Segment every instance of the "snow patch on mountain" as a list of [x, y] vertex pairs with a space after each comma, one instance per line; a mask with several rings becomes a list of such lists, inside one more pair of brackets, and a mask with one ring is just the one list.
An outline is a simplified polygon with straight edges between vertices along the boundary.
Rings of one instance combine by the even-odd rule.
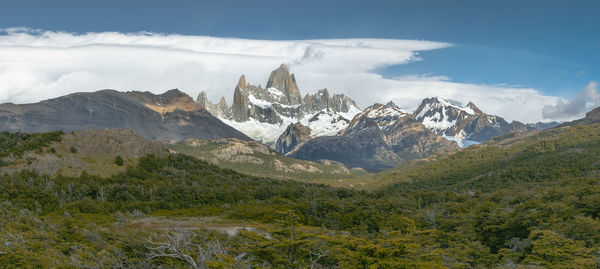
[[246, 135], [251, 138], [261, 142], [265, 144], [270, 145], [277, 140], [280, 134], [284, 132], [287, 126], [291, 123], [294, 121], [288, 121], [281, 124], [273, 124], [265, 122], [261, 122], [257, 120], [252, 118], [247, 121], [243, 122], [239, 122], [223, 118], [219, 119], [224, 122], [224, 123], [238, 130]]
[[404, 116], [402, 112], [397, 109], [390, 107], [383, 107], [383, 109], [372, 110], [368, 112], [367, 117], [371, 118], [388, 117]]
[[433, 115], [434, 116], [426, 117], [422, 118], [422, 123], [428, 128], [437, 132], [438, 131], [442, 131], [447, 129], [450, 128], [455, 125], [457, 121], [455, 120], [450, 121], [446, 115], [444, 110], [442, 110], [442, 115], [438, 112]]
[[248, 96], [248, 100], [254, 105], [260, 107], [264, 109], [266, 109], [272, 106], [273, 104], [264, 100], [256, 98], [254, 95], [250, 94]]
[[361, 111], [354, 107], [351, 108], [354, 108], [345, 113], [332, 111], [331, 109], [324, 109], [319, 112], [305, 117], [300, 120], [300, 123], [308, 127], [312, 130], [312, 136], [318, 137], [319, 136], [331, 136], [335, 135], [339, 132], [347, 127], [350, 121], [356, 114], [357, 114]]
[[362, 112], [360, 109], [354, 106], [350, 106], [348, 111], [346, 112], [337, 112], [339, 115], [346, 119], [351, 120], [358, 114]]
[[286, 95], [285, 94], [279, 90], [275, 88], [272, 87], [267, 89], [268, 92], [273, 95], [282, 97]]
[[[309, 114], [299, 119], [279, 115], [283, 122], [279, 124], [273, 124], [265, 122], [261, 122], [251, 117], [248, 121], [240, 122], [224, 118], [218, 118], [228, 125], [240, 131], [246, 135], [267, 145], [272, 145], [286, 129], [289, 124], [298, 122], [310, 128], [312, 132], [312, 136], [332, 136], [336, 134], [347, 127], [351, 119], [357, 114], [362, 111], [352, 105], [348, 112], [336, 112], [330, 109], [324, 109], [316, 113]], [[274, 103], [280, 105], [282, 104]]]
[[450, 102], [442, 98], [438, 97], [436, 97], [439, 103], [447, 107], [452, 107], [463, 111], [471, 115], [475, 115], [476, 114], [474, 110], [468, 107], [464, 107], [453, 104]]

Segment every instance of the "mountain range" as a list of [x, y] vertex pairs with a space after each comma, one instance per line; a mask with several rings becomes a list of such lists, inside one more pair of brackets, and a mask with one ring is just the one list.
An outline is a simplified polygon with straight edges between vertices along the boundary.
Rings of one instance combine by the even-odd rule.
[[331, 161], [349, 168], [362, 168], [374, 172], [388, 169], [401, 163], [423, 158], [442, 152], [450, 153], [471, 145], [481, 143], [510, 132], [525, 132], [553, 127], [559, 123], [524, 124], [516, 121], [509, 122], [498, 116], [486, 114], [471, 101], [465, 107], [459, 103], [439, 97], [425, 98], [415, 111], [403, 110], [390, 101], [386, 104], [375, 104], [361, 110], [353, 99], [343, 94], [332, 94], [325, 88], [303, 95], [297, 84], [295, 75], [283, 64], [270, 73], [265, 88], [248, 83], [242, 74], [233, 90], [233, 102], [230, 107], [223, 96], [217, 104], [211, 102], [204, 91], [200, 93], [195, 101], [188, 95], [176, 89], [158, 95], [139, 91], [122, 92], [111, 90], [72, 94], [31, 104], [0, 104], [0, 131], [21, 132], [44, 132], [56, 130], [67, 132], [94, 129], [116, 128], [132, 130], [145, 139], [175, 142], [190, 139], [236, 139], [240, 141], [259, 141], [278, 153], [289, 157], [317, 162]]
[[324, 160], [333, 160], [343, 163], [349, 167], [360, 167], [373, 171], [383, 170], [404, 162], [419, 158], [423, 158], [442, 151], [455, 151], [461, 148], [487, 141], [493, 137], [512, 132], [523, 132], [554, 127], [559, 123], [540, 123], [529, 125], [515, 121], [510, 123], [498, 116], [486, 114], [470, 101], [465, 107], [459, 103], [439, 97], [425, 98], [419, 107], [413, 112], [403, 110], [390, 101], [386, 104], [375, 104], [361, 111], [351, 98], [342, 94], [330, 94], [327, 89], [322, 89], [313, 94], [302, 95], [295, 78], [286, 65], [283, 64], [271, 72], [265, 88], [247, 83], [243, 74], [234, 89], [232, 106], [228, 106], [223, 96], [217, 104], [210, 103], [205, 92], [200, 93], [196, 101], [218, 118], [252, 138], [260, 141], [281, 153], [291, 157], [315, 161]]

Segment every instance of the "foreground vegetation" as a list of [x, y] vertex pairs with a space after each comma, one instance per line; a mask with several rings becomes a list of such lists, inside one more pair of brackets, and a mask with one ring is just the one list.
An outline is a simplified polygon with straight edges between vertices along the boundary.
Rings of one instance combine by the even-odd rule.
[[[380, 180], [393, 184], [373, 191], [363, 191], [290, 181], [274, 180], [249, 176], [215, 166], [185, 155], [147, 156], [128, 166], [124, 172], [105, 178], [84, 173], [77, 177], [39, 175], [29, 171], [0, 176], [0, 263], [12, 267], [81, 267], [92, 268], [115, 267], [269, 268], [473, 268], [506, 267], [599, 268], [600, 261], [600, 126], [592, 125], [544, 132], [507, 146], [498, 141], [491, 144], [467, 149], [442, 160], [411, 165], [386, 174]], [[235, 228], [233, 233], [224, 233], [215, 226]]]

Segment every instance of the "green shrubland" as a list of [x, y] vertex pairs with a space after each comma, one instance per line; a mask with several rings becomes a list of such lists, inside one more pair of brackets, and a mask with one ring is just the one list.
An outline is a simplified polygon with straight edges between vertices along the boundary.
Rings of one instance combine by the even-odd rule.
[[[108, 177], [100, 177], [83, 173], [77, 177], [40, 175], [28, 170], [0, 176], [0, 263], [13, 267], [100, 267], [281, 268], [478, 268], [505, 267], [598, 268], [600, 264], [600, 126], [592, 125], [540, 132], [515, 143], [503, 143], [501, 138], [488, 144], [469, 148], [443, 159], [406, 165], [378, 176], [383, 187], [368, 191], [248, 176], [181, 154], [162, 156], [149, 155], [128, 166], [125, 171]], [[190, 228], [189, 223], [209, 218], [215, 226], [242, 226], [235, 235], [227, 235], [211, 226]]]

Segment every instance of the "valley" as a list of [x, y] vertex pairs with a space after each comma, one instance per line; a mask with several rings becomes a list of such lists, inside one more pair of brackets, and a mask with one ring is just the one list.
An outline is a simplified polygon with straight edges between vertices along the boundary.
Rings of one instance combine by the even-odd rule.
[[[581, 119], [570, 122], [541, 124], [510, 123], [497, 116], [486, 114], [472, 103], [465, 106], [438, 97], [425, 99], [413, 113], [390, 102], [359, 109], [349, 97], [320, 90], [302, 99], [294, 76], [284, 64], [272, 72], [265, 90], [247, 83], [243, 75], [234, 91], [234, 104], [230, 108], [223, 99], [215, 106], [202, 93], [196, 101], [178, 89], [162, 93], [105, 91], [75, 94], [28, 105], [0, 104], [4, 132], [0, 133], [0, 229], [0, 263], [24, 267], [146, 268], [151, 267], [232, 268], [408, 268], [451, 268], [500, 267], [507, 264], [526, 267], [571, 266], [590, 268], [598, 264], [599, 228], [600, 128], [595, 109]], [[59, 110], [65, 103], [77, 109]], [[135, 115], [122, 116], [130, 108]]]
[[0, 8], [0, 269], [42, 268], [73, 269], [333, 269], [600, 269], [600, 26], [600, 0], [557, 1], [389, 0], [355, 1], [189, 1], [55, 1], [2, 1]]

